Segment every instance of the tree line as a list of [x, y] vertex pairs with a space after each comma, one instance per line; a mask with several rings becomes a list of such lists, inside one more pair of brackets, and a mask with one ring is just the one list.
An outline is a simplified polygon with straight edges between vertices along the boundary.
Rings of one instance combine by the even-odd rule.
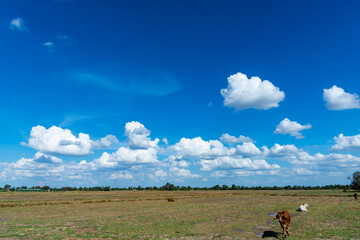
[[200, 191], [213, 190], [345, 190], [350, 188], [350, 185], [340, 185], [340, 184], [321, 186], [302, 186], [294, 185], [265, 187], [259, 186], [255, 186], [251, 187], [243, 186], [232, 184], [231, 186], [223, 185], [217, 185], [210, 187], [202, 187], [180, 186], [176, 186], [170, 183], [167, 183], [163, 186], [143, 187], [139, 186], [135, 187], [114, 187], [106, 186], [84, 187], [61, 187], [59, 188], [47, 186], [41, 186], [29, 187], [24, 186], [20, 187], [12, 187], [8, 184], [3, 187], [4, 188], [0, 187], [0, 192], [9, 191], [14, 192], [21, 191], [25, 192], [26, 191], [58, 192], [71, 191], [132, 191], [185, 191], [196, 190]]

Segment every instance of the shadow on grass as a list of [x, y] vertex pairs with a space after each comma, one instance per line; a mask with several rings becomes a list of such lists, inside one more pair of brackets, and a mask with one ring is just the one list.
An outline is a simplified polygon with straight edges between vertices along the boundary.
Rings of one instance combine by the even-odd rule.
[[263, 235], [262, 233], [262, 238], [274, 238], [281, 239], [277, 236], [278, 234], [279, 233], [272, 231], [264, 231]]

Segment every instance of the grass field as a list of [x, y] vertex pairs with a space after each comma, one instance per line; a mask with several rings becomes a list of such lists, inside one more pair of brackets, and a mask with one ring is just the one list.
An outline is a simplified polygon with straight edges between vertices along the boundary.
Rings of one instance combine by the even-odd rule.
[[[70, 192], [58, 193], [52, 192], [0, 193], [0, 239], [7, 239], [263, 239], [272, 239], [281, 238], [281, 228], [278, 222], [273, 220], [272, 214], [284, 209], [290, 212], [292, 216], [289, 239], [360, 239], [360, 201], [354, 201], [350, 194], [339, 191], [249, 191], [179, 191], [173, 192], [147, 191], [141, 192], [123, 191], [101, 192]], [[309, 204], [309, 212], [301, 213], [296, 211], [299, 205], [305, 202]], [[167, 202], [168, 197], [174, 198], [176, 202]]]

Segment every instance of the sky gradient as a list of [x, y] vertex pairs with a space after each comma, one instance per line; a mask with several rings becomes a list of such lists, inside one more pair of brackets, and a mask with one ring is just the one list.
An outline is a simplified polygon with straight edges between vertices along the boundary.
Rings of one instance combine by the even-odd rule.
[[360, 3], [356, 1], [147, 1], [43, 0], [39, 1], [15, 0], [1, 2], [0, 20], [0, 184], [22, 185], [79, 186], [109, 185], [113, 187], [144, 186], [160, 186], [168, 182], [178, 185], [205, 186], [222, 185], [267, 186], [349, 184], [347, 177], [360, 169], [360, 99], [359, 63], [360, 47]]

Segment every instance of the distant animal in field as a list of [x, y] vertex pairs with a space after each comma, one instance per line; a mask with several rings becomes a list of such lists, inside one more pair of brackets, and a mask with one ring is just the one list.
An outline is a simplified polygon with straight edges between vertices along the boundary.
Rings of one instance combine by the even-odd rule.
[[354, 196], [355, 200], [358, 200], [358, 194], [355, 193]]
[[170, 202], [175, 202], [175, 199], [171, 198], [167, 198], [167, 201]]
[[275, 220], [278, 219], [281, 226], [283, 230], [283, 234], [282, 239], [283, 240], [287, 237], [286, 234], [286, 232], [288, 236], [290, 235], [288, 231], [289, 230], [289, 226], [291, 221], [291, 218], [289, 212], [285, 211], [281, 211], [283, 212], [278, 212], [276, 216]]
[[307, 209], [308, 205], [305, 203], [302, 205], [300, 205], [297, 211], [303, 212], [307, 212], [308, 210]]

